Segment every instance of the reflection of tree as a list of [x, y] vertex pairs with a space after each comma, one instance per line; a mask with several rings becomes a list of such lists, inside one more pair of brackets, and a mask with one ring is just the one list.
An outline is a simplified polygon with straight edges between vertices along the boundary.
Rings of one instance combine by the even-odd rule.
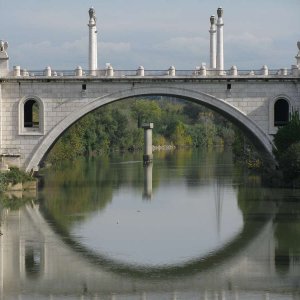
[[275, 259], [275, 263], [276, 269], [279, 273], [284, 274], [289, 271], [290, 265], [295, 264], [297, 260], [299, 265], [300, 261], [299, 262], [300, 247], [300, 225], [299, 221], [300, 211], [300, 204], [298, 198], [291, 202], [288, 200], [292, 199], [285, 194], [285, 198], [286, 200], [281, 203], [279, 210], [276, 216], [275, 221], [276, 226], [274, 235], [276, 240]]
[[102, 160], [96, 159], [86, 160], [82, 159], [72, 163], [68, 163], [61, 167], [47, 172], [44, 179], [45, 184], [41, 194], [43, 204], [46, 209], [55, 219], [59, 224], [67, 228], [74, 222], [85, 218], [87, 214], [104, 209], [109, 202], [111, 201], [114, 189], [117, 189], [124, 185], [138, 186], [142, 191], [143, 183], [141, 180], [143, 177], [143, 170], [142, 163], [138, 164], [134, 164], [129, 167], [119, 164], [111, 164], [107, 157], [102, 157]]

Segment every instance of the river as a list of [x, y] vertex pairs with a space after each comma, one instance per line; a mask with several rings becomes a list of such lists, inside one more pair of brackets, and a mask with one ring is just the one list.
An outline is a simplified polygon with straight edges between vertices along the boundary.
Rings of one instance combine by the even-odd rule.
[[216, 149], [212, 150], [188, 150], [155, 152], [153, 164], [143, 166], [141, 153], [118, 153], [98, 158], [80, 159], [72, 163], [65, 162], [62, 166], [45, 170], [39, 188], [37, 200], [28, 202], [19, 208], [12, 209], [2, 208], [1, 213], [0, 261], [1, 271], [0, 290], [2, 299], [213, 299], [300, 299], [300, 190], [266, 188], [259, 172], [250, 171], [233, 162], [231, 150]]

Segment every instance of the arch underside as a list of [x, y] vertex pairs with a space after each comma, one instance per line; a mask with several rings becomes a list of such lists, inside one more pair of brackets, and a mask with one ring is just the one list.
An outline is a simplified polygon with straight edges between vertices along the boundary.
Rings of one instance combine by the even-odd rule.
[[100, 107], [116, 101], [122, 100], [133, 97], [152, 96], [150, 95], [170, 96], [185, 99], [212, 109], [231, 121], [236, 125], [248, 136], [258, 149], [264, 153], [265, 158], [273, 162], [273, 153], [272, 155], [273, 145], [271, 139], [259, 126], [244, 113], [240, 110], [224, 100], [201, 92], [186, 89], [170, 87], [148, 87], [146, 88], [134, 88], [110, 94], [94, 99], [90, 102], [78, 110], [71, 113], [50, 131], [45, 136], [37, 147], [33, 154], [25, 163], [24, 168], [28, 171], [37, 168], [42, 159], [61, 134], [74, 123], [82, 117], [92, 111]]

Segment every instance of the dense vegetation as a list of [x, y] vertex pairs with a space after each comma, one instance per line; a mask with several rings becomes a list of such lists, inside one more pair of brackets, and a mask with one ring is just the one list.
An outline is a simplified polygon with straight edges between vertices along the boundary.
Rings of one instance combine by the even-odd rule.
[[277, 133], [274, 137], [274, 142], [277, 149], [273, 151], [279, 164], [280, 169], [283, 174], [283, 179], [286, 185], [300, 187], [300, 121], [299, 114], [297, 111], [291, 114], [290, 122], [286, 125], [279, 128]]
[[0, 192], [2, 192], [6, 190], [9, 184], [10, 183], [14, 185], [14, 184], [21, 183], [28, 181], [33, 180], [31, 176], [25, 172], [15, 167], [11, 167], [9, 172], [0, 172]]
[[234, 141], [235, 133], [231, 124], [221, 116], [204, 107], [192, 103], [177, 99], [169, 99], [157, 97], [150, 99], [140, 99], [134, 98], [121, 102], [117, 102], [98, 109], [93, 112], [88, 114], [69, 128], [60, 138], [48, 154], [47, 161], [54, 164], [67, 159], [75, 159], [76, 157], [83, 156], [97, 155], [104, 152], [124, 150], [131, 150], [142, 149], [143, 145], [143, 129], [139, 128], [142, 123], [147, 122], [154, 122], [153, 139], [153, 145], [173, 145], [177, 147], [182, 147], [191, 146], [195, 147], [230, 144]]

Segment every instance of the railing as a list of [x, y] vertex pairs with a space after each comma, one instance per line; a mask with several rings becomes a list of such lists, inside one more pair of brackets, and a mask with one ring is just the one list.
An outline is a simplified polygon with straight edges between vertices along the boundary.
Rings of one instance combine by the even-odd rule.
[[277, 70], [273, 69], [247, 70], [237, 70], [235, 67], [228, 70], [214, 70], [204, 68], [206, 67], [197, 68], [194, 70], [177, 70], [173, 67], [167, 70], [146, 70], [141, 67], [137, 70], [115, 70], [111, 67], [101, 70], [85, 70], [78, 68], [75, 70], [53, 70], [49, 67], [44, 70], [23, 70], [19, 68], [9, 73], [8, 77], [44, 77], [48, 78], [51, 77], [82, 77], [105, 78], [110, 77], [121, 78], [144, 77], [152, 78], [155, 77], [179, 77], [190, 78], [235, 77], [263, 77], [280, 78], [287, 76], [300, 77], [300, 68], [286, 69], [287, 68]]

